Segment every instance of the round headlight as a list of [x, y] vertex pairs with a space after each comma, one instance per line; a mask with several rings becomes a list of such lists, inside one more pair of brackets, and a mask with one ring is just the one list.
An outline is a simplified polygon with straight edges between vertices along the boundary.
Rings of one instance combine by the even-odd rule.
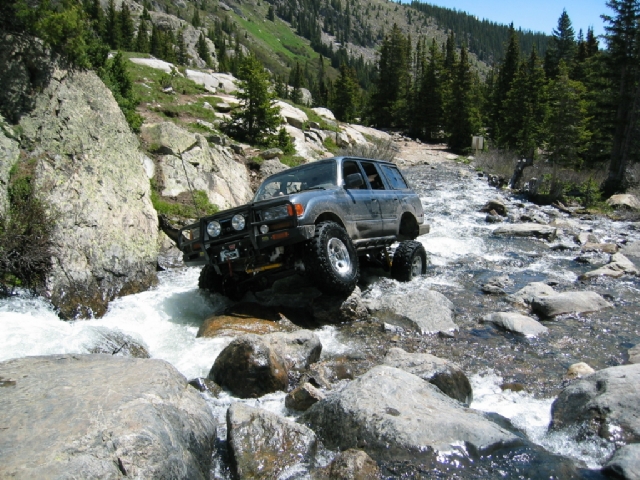
[[231, 223], [233, 228], [237, 231], [243, 230], [245, 227], [245, 219], [241, 214], [237, 214], [233, 216], [232, 221]]
[[259, 228], [259, 230], [261, 234], [265, 234], [268, 233], [269, 229], [270, 228], [266, 225], [261, 225]]
[[220, 235], [221, 231], [221, 226], [219, 222], [217, 221], [211, 221], [207, 226], [207, 230], [208, 234], [212, 237], [216, 237]]

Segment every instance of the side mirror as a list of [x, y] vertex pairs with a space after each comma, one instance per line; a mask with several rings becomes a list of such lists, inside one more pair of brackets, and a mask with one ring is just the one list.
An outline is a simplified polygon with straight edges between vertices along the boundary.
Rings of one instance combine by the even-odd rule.
[[348, 189], [356, 189], [364, 185], [364, 180], [361, 174], [359, 173], [348, 174], [345, 180], [345, 188]]

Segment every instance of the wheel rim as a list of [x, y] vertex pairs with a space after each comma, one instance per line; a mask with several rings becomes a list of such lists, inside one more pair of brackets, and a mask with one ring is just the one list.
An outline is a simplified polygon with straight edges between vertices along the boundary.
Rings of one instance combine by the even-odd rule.
[[411, 274], [412, 278], [415, 277], [422, 275], [423, 271], [423, 264], [422, 257], [419, 255], [415, 255], [412, 261], [411, 268]]
[[348, 274], [352, 269], [352, 264], [349, 252], [344, 242], [337, 238], [331, 238], [327, 245], [328, 256], [331, 266], [339, 275], [344, 276]]

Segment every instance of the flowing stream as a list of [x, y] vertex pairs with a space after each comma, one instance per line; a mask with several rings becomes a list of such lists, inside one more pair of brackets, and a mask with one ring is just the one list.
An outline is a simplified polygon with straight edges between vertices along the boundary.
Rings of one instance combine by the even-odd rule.
[[[640, 279], [631, 277], [578, 282], [579, 275], [606, 262], [608, 255], [592, 254], [587, 264], [574, 261], [581, 251], [549, 248], [555, 245], [576, 243], [568, 234], [550, 243], [534, 239], [508, 239], [491, 236], [495, 225], [486, 222], [480, 207], [501, 194], [468, 167], [451, 163], [407, 168], [408, 178], [422, 199], [432, 233], [420, 238], [430, 255], [429, 275], [404, 285], [384, 277], [369, 276], [362, 295], [372, 297], [430, 288], [442, 293], [455, 303], [456, 322], [461, 330], [454, 336], [422, 336], [406, 333], [394, 337], [366, 325], [323, 326], [316, 330], [323, 345], [322, 359], [334, 358], [365, 351], [365, 360], [353, 367], [356, 375], [371, 367], [393, 345], [412, 351], [427, 352], [458, 363], [469, 376], [475, 393], [472, 408], [504, 415], [534, 442], [550, 451], [572, 458], [592, 469], [600, 467], [615, 449], [605, 441], [574, 442], [566, 434], [547, 432], [552, 401], [566, 383], [564, 376], [569, 365], [584, 361], [596, 370], [625, 363], [626, 350], [640, 341]], [[224, 297], [202, 293], [197, 288], [198, 268], [189, 268], [159, 273], [159, 285], [152, 290], [113, 301], [104, 318], [67, 322], [60, 320], [46, 301], [23, 294], [0, 301], [0, 361], [23, 356], [88, 352], [107, 329], [124, 332], [144, 344], [152, 357], [168, 361], [188, 378], [206, 377], [217, 355], [230, 342], [231, 338], [195, 338], [203, 319], [231, 305]], [[513, 293], [533, 281], [545, 281], [558, 290], [593, 290], [606, 297], [616, 307], [592, 314], [564, 315], [545, 323], [550, 332], [536, 339], [527, 339], [478, 322], [485, 313], [515, 310], [503, 295], [486, 295], [479, 287], [495, 276], [505, 277], [505, 293]], [[640, 233], [633, 224], [588, 216], [578, 217], [579, 229], [588, 230], [604, 242], [621, 243], [640, 240]], [[564, 215], [550, 207], [541, 208], [516, 199], [504, 199], [511, 215], [536, 215], [547, 218]], [[294, 416], [284, 406], [283, 392], [247, 402], [286, 416]], [[223, 425], [226, 408], [236, 399], [224, 393], [216, 397], [205, 395], [213, 411]], [[211, 478], [229, 478], [229, 472], [222, 455], [216, 455]], [[219, 452], [224, 452], [224, 428], [219, 429]], [[328, 462], [333, 454], [325, 451], [319, 462]], [[304, 479], [304, 471], [293, 476]]]

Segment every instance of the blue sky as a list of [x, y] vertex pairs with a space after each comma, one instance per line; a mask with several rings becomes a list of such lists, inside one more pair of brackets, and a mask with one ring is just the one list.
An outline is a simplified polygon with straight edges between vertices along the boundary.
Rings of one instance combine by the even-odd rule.
[[612, 13], [606, 5], [606, 0], [530, 0], [526, 1], [514, 0], [488, 0], [484, 1], [472, 0], [421, 0], [422, 2], [466, 12], [479, 18], [507, 25], [513, 22], [516, 28], [551, 34], [553, 29], [557, 27], [559, 17], [564, 9], [566, 10], [576, 34], [576, 36], [581, 28], [586, 35], [587, 27], [593, 27], [595, 35], [600, 35], [604, 33], [604, 25], [600, 15]]

